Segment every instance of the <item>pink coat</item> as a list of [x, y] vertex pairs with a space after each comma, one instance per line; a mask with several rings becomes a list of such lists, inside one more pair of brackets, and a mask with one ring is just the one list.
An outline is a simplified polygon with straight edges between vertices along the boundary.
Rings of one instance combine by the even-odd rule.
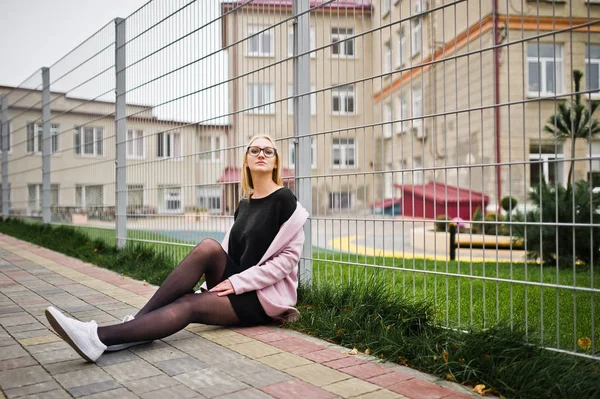
[[[299, 312], [294, 307], [297, 301], [298, 273], [298, 267], [305, 239], [303, 227], [309, 215], [305, 208], [298, 201], [296, 209], [292, 215], [281, 227], [278, 233], [257, 265], [253, 266], [242, 272], [228, 277], [237, 295], [251, 291], [257, 291], [258, 298], [266, 314], [275, 319], [281, 319], [291, 321], [297, 319]], [[224, 250], [228, 252], [228, 244], [231, 228], [226, 234], [221, 244]], [[201, 287], [206, 290], [206, 283]]]

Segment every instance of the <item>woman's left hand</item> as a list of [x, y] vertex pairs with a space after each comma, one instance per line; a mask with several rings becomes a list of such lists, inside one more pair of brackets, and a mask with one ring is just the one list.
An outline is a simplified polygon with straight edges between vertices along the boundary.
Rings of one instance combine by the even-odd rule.
[[216, 285], [216, 286], [209, 290], [209, 292], [218, 292], [217, 296], [224, 296], [232, 294], [235, 294], [235, 291], [232, 285], [228, 279], [227, 279]]

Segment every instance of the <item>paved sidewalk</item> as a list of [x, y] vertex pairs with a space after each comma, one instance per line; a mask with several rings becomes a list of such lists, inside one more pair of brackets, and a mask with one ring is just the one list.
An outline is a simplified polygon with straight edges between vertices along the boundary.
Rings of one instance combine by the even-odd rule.
[[374, 358], [361, 355], [350, 356], [347, 349], [288, 330], [272, 327], [226, 329], [196, 324], [163, 340], [117, 352], [104, 354], [96, 364], [87, 363], [51, 330], [43, 312], [51, 304], [84, 321], [95, 320], [101, 325], [115, 323], [142, 306], [155, 291], [155, 287], [4, 235], [0, 235], [0, 399], [19, 397], [64, 398], [220, 398], [224, 399], [295, 398], [311, 399], [328, 398], [374, 398], [455, 399], [477, 397], [464, 387], [392, 363], [378, 363]]

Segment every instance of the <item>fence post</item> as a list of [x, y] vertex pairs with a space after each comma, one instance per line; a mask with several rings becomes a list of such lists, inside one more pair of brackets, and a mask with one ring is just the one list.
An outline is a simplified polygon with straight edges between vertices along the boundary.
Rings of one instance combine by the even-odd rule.
[[8, 170], [8, 151], [9, 131], [8, 108], [8, 96], [3, 94], [0, 98], [0, 103], [2, 122], [0, 127], [1, 131], [1, 137], [0, 144], [2, 151], [2, 207], [3, 221], [7, 220], [9, 212], [9, 193]]
[[126, 60], [125, 45], [126, 37], [125, 33], [126, 23], [124, 18], [115, 18], [115, 65], [116, 81], [115, 124], [116, 146], [116, 157], [115, 161], [116, 173], [115, 197], [116, 213], [116, 236], [117, 248], [122, 248], [126, 245], [127, 235], [126, 224], [127, 216], [126, 156]]
[[456, 257], [456, 234], [457, 228], [455, 224], [451, 223], [449, 227], [450, 236], [449, 241], [450, 239], [449, 246], [449, 251], [450, 261], [454, 261]]
[[[310, 0], [293, 0], [293, 7], [293, 43], [294, 57], [293, 61], [294, 127], [295, 168], [294, 179], [296, 192], [299, 202], [308, 210], [309, 214], [312, 213], [311, 151], [310, 123], [311, 119], [310, 108], [310, 36], [310, 15], [308, 11], [310, 7]], [[308, 284], [312, 284], [312, 246], [311, 221], [310, 218], [304, 226], [305, 240], [299, 272], [301, 282]]]
[[50, 103], [51, 99], [50, 92], [50, 75], [49, 68], [45, 67], [42, 70], [42, 133], [42, 207], [43, 223], [48, 224], [51, 222], [51, 165], [52, 139], [50, 130], [51, 108]]

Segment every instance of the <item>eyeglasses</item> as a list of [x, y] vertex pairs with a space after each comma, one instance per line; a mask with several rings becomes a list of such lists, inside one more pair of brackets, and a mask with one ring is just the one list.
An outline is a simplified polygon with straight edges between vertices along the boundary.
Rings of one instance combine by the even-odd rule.
[[247, 148], [247, 154], [251, 155], [253, 157], [259, 157], [261, 150], [266, 158], [271, 158], [276, 155], [277, 152], [275, 148], [271, 147], [267, 147], [261, 148], [257, 146], [252, 146]]

